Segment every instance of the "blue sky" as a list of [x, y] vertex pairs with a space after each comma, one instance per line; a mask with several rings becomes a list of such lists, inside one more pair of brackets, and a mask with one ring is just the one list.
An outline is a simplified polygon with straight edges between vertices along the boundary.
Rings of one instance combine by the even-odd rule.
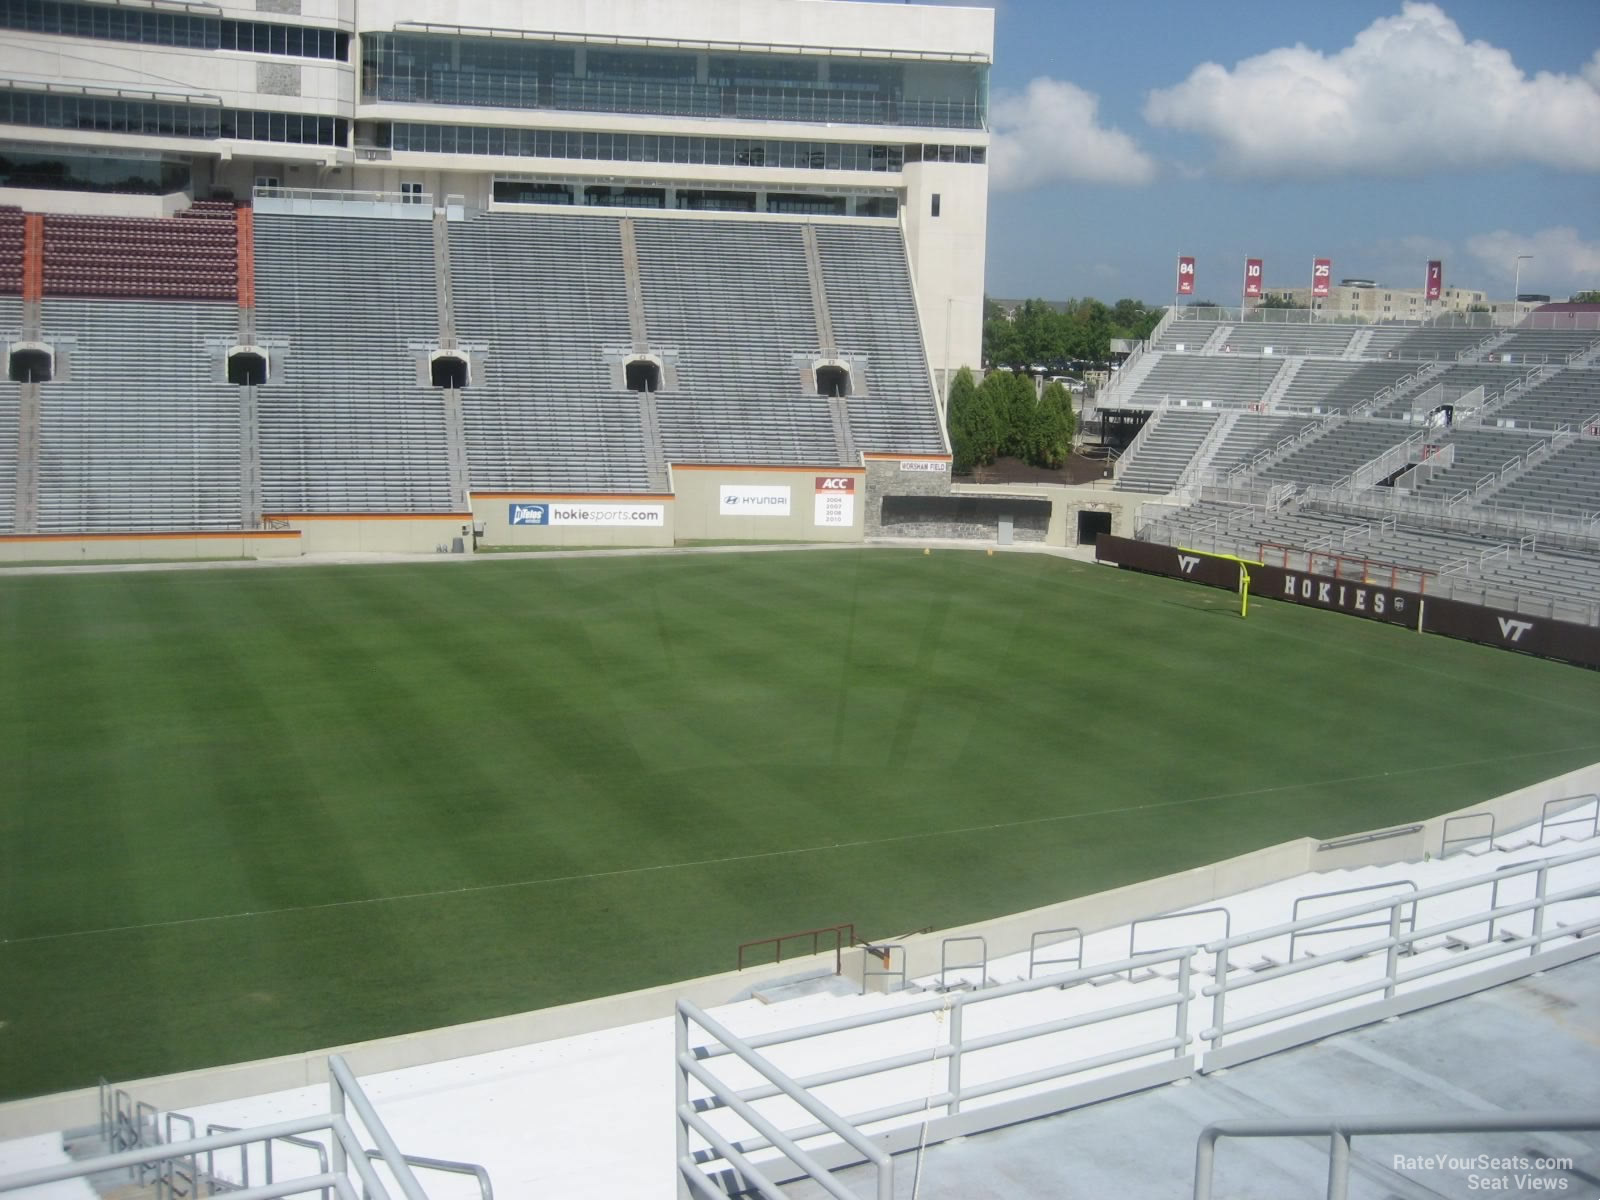
[[1262, 257], [1268, 287], [1307, 284], [1313, 256], [1332, 257], [1334, 277], [1370, 277], [1395, 286], [1420, 286], [1427, 258], [1445, 260], [1445, 282], [1509, 296], [1517, 255], [1532, 254], [1522, 267], [1521, 290], [1566, 294], [1600, 286], [1600, 0], [1443, 0], [1431, 4], [1246, 0], [1207, 5], [1161, 0], [1124, 4], [1070, 0], [999, 0], [997, 6], [987, 290], [999, 296], [1170, 298], [1177, 254], [1197, 257], [1200, 295], [1224, 303], [1237, 298], [1244, 257]]

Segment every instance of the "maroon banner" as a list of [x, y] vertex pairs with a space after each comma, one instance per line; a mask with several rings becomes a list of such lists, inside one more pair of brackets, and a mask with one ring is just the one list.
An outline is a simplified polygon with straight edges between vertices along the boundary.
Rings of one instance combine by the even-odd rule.
[[1262, 294], [1263, 260], [1256, 258], [1246, 259], [1244, 282], [1244, 297], [1249, 298], [1259, 298]]
[[1431, 301], [1440, 299], [1442, 286], [1442, 260], [1430, 260], [1427, 265], [1426, 290], [1425, 299]]
[[1193, 294], [1195, 287], [1195, 259], [1191, 256], [1182, 256], [1178, 258], [1177, 275], [1177, 295], [1188, 295]]
[[1312, 296], [1316, 298], [1326, 298], [1330, 295], [1331, 273], [1331, 260], [1326, 258], [1315, 258], [1313, 266]]
[[1333, 609], [1379, 621], [1414, 626], [1417, 620], [1419, 596], [1414, 593], [1367, 583], [1288, 570], [1283, 568], [1265, 565], [1251, 568], [1250, 594], [1321, 608]]
[[[1339, 612], [1372, 620], [1421, 629], [1425, 632], [1600, 669], [1600, 627], [1586, 626], [1402, 590], [1373, 583], [1296, 571], [1269, 565], [1250, 566], [1250, 595]], [[1096, 538], [1096, 561], [1235, 591], [1238, 584], [1238, 564], [1183, 549], [1102, 534]]]

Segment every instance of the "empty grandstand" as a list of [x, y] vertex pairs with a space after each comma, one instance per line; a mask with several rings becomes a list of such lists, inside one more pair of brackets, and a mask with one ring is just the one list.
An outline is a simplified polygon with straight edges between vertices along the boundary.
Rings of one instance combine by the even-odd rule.
[[[1334, 326], [1319, 344], [1304, 336], [1317, 325], [1243, 321], [1219, 309], [1175, 314], [1099, 403], [1113, 411], [1147, 412], [1146, 431], [1133, 440], [1117, 463], [1117, 489], [1163, 496], [1140, 523], [1143, 538], [1254, 556], [1267, 545], [1304, 554], [1344, 548], [1376, 570], [1401, 570], [1415, 585], [1511, 609], [1600, 623], [1592, 582], [1600, 573], [1600, 473], [1592, 460], [1600, 429], [1600, 371], [1587, 364], [1594, 331], [1541, 327], [1531, 320], [1514, 330], [1452, 325]], [[1303, 349], [1261, 369], [1262, 353], [1239, 358], [1238, 349], [1280, 344]], [[1343, 344], [1338, 357], [1321, 357], [1316, 347]]]

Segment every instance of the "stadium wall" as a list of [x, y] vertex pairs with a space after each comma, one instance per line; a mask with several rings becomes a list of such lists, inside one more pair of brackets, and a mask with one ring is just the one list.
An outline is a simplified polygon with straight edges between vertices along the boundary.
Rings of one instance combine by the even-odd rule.
[[434, 553], [442, 546], [449, 547], [455, 537], [464, 537], [467, 548], [471, 549], [472, 513], [442, 513], [438, 514], [266, 514], [262, 523], [271, 531], [294, 531], [299, 538], [301, 554], [374, 553]]
[[[1600, 669], [1600, 629], [1362, 582], [1256, 564], [1250, 570], [1249, 595], [1335, 611], [1435, 634]], [[1096, 561], [1232, 590], [1238, 587], [1238, 568], [1234, 563], [1197, 551], [1113, 536], [1101, 536], [1096, 543]]]
[[1141, 505], [1147, 502], [1147, 496], [1133, 496], [1104, 487], [1045, 484], [1023, 484], [1003, 486], [956, 483], [950, 488], [954, 494], [1035, 496], [1051, 500], [1054, 508], [1045, 542], [1050, 545], [1078, 546], [1078, 517], [1081, 512], [1105, 513], [1110, 515], [1112, 535], [1133, 538]]
[[752, 467], [675, 464], [670, 471], [676, 501], [676, 538], [680, 540], [713, 540], [861, 542], [864, 527], [865, 469], [857, 467], [819, 466]]
[[0, 562], [102, 562], [114, 560], [160, 560], [169, 561], [295, 557], [303, 553], [301, 534], [293, 529], [258, 532], [185, 532], [132, 534], [37, 534], [0, 536]]

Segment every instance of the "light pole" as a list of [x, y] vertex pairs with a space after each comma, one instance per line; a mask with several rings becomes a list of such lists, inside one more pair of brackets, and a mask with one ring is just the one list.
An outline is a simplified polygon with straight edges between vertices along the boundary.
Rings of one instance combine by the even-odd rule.
[[1516, 255], [1514, 271], [1513, 313], [1513, 323], [1514, 325], [1519, 312], [1520, 294], [1520, 278], [1521, 262], [1526, 261], [1532, 261], [1533, 255]]

